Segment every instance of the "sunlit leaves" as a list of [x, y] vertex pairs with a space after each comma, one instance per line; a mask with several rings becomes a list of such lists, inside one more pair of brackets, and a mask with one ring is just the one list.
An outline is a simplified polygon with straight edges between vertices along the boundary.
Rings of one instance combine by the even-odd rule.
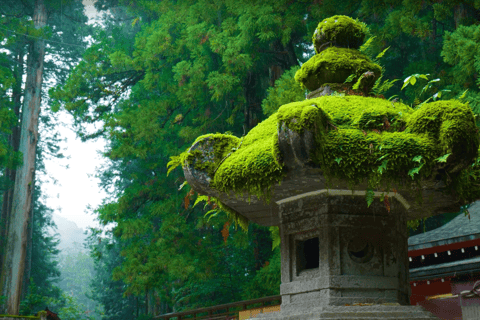
[[381, 165], [380, 165], [377, 170], [381, 175], [385, 170], [386, 172], [388, 160], [386, 159], [384, 160], [383, 160]]
[[447, 153], [449, 154], [446, 154], [442, 156], [435, 159], [435, 161], [440, 162], [441, 162], [445, 163], [447, 160], [447, 159], [451, 154], [452, 153]]
[[366, 193], [366, 197], [367, 205], [369, 208], [370, 206], [373, 202], [375, 197], [375, 194], [373, 190], [371, 189], [367, 189]]
[[281, 244], [281, 240], [278, 226], [272, 226], [268, 228], [271, 233], [272, 241], [272, 251]]
[[409, 170], [408, 174], [413, 180], [415, 174], [419, 174], [420, 170], [421, 170], [425, 163], [422, 156], [418, 155], [413, 158], [412, 161], [419, 163], [418, 167], [413, 168]]

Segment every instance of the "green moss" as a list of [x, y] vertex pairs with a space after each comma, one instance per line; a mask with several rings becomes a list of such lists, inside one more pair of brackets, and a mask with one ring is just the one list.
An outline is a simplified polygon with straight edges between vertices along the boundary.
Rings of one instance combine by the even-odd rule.
[[251, 130], [245, 137], [241, 147], [237, 152], [231, 154], [222, 164], [219, 168], [214, 177], [212, 187], [218, 190], [226, 192], [231, 191], [238, 193], [248, 192], [250, 194], [264, 197], [268, 195], [271, 187], [275, 182], [279, 182], [283, 175], [282, 167], [278, 160], [277, 127], [276, 113]]
[[451, 153], [459, 155], [461, 154], [463, 159], [468, 162], [472, 162], [477, 157], [478, 147], [478, 138], [477, 129], [475, 125], [473, 112], [469, 106], [456, 100], [444, 100], [425, 104], [412, 115], [407, 124], [408, 131], [415, 133], [425, 133], [431, 135], [438, 143], [444, 154]]
[[[472, 164], [477, 156], [479, 144], [472, 112], [468, 106], [457, 101], [440, 101], [426, 104], [415, 110], [401, 103], [393, 103], [384, 99], [355, 96], [324, 96], [318, 98], [282, 105], [277, 112], [251, 130], [242, 140], [232, 136], [217, 134], [199, 137], [196, 142], [207, 140], [213, 144], [213, 152], [200, 154], [196, 151], [189, 153], [184, 159], [200, 169], [206, 170], [212, 178], [210, 187], [228, 193], [256, 195], [268, 201], [272, 185], [281, 181], [285, 174], [278, 147], [278, 129], [281, 124], [301, 134], [304, 129], [315, 133], [316, 146], [312, 160], [321, 167], [328, 181], [335, 179], [347, 180], [352, 189], [359, 183], [367, 182], [370, 189], [388, 189], [393, 181], [413, 188], [423, 179], [430, 178], [440, 164], [436, 160], [447, 152], [452, 153], [448, 160], [455, 159], [455, 164]], [[455, 193], [463, 200], [474, 199], [480, 192], [476, 179], [480, 177], [480, 170], [477, 164], [445, 180]], [[239, 215], [228, 207], [222, 208], [239, 220]], [[231, 151], [241, 144], [237, 151]]]
[[[298, 132], [305, 128], [315, 130], [317, 144], [316, 153], [314, 161], [322, 166], [333, 177], [347, 180], [355, 184], [365, 180], [391, 180], [399, 178], [399, 172], [403, 171], [405, 177], [409, 171], [420, 164], [411, 160], [415, 157], [420, 156], [431, 165], [422, 166], [421, 173], [429, 174], [432, 165], [431, 160], [438, 156], [438, 149], [435, 141], [429, 134], [414, 134], [401, 131], [405, 126], [410, 115], [414, 114], [414, 110], [407, 106], [400, 103], [393, 103], [382, 99], [353, 96], [338, 97], [332, 96], [327, 96], [282, 106], [278, 112], [278, 121], [284, 121], [289, 128]], [[385, 165], [379, 170], [385, 160]]]
[[[319, 98], [288, 104], [279, 108], [278, 112], [250, 131], [245, 137], [241, 147], [222, 162], [214, 176], [211, 186], [219, 191], [241, 193], [245, 192], [265, 197], [273, 184], [281, 181], [284, 173], [278, 150], [278, 125], [282, 123], [294, 131], [301, 132], [306, 129], [314, 132], [317, 144], [313, 161], [322, 166], [326, 174], [333, 178], [345, 179], [353, 185], [367, 180], [373, 187], [393, 181], [418, 180], [430, 176], [437, 163], [435, 159], [443, 155], [446, 149], [456, 153], [456, 159], [466, 157], [465, 161], [472, 161], [468, 152], [461, 152], [455, 146], [459, 144], [464, 151], [470, 145], [478, 150], [478, 139], [474, 132], [473, 116], [469, 107], [455, 101], [443, 101], [427, 104], [417, 110], [400, 103], [393, 103], [383, 99], [354, 96], [325, 96]], [[218, 150], [213, 163], [217, 165], [229, 150]], [[209, 135], [198, 139], [212, 138], [222, 142], [222, 135]], [[232, 143], [225, 143], [223, 148], [229, 149]], [[424, 120], [430, 115], [429, 121]]]
[[325, 19], [319, 23], [314, 33], [312, 40], [315, 48], [315, 52], [318, 53], [323, 44], [330, 42], [337, 47], [342, 47], [358, 49], [364, 40], [366, 32], [366, 25], [347, 16], [341, 15], [335, 15], [335, 16]]
[[179, 166], [184, 166], [188, 162], [193, 162], [195, 169], [205, 171], [211, 176], [214, 176], [215, 171], [226, 157], [231, 153], [235, 152], [241, 141], [237, 136], [222, 134], [217, 133], [215, 134], [209, 134], [200, 136], [194, 141], [193, 145], [200, 141], [210, 144], [211, 148], [203, 151], [197, 150], [189, 151], [189, 148], [178, 156], [171, 157], [167, 165], [168, 168], [167, 175], [174, 169]]
[[339, 48], [335, 47], [331, 47], [316, 55], [303, 64], [300, 70], [295, 73], [295, 80], [302, 84], [306, 88], [311, 91], [315, 90], [326, 83], [343, 83], [352, 73], [357, 76], [348, 83], [355, 83], [363, 73], [370, 71], [374, 73], [376, 80], [381, 76], [382, 70], [380, 66], [374, 63], [365, 55], [359, 51], [354, 49]]
[[228, 156], [236, 151], [236, 149], [240, 144], [240, 139], [237, 137], [232, 135], [216, 134], [209, 134], [198, 137], [195, 142], [195, 143], [199, 141], [209, 141], [211, 145], [208, 152], [203, 151], [203, 155], [207, 154], [207, 157], [200, 158], [194, 154], [202, 151], [196, 150], [189, 154], [184, 160], [193, 161], [194, 168], [198, 170], [206, 171], [209, 176], [213, 177], [217, 169]]

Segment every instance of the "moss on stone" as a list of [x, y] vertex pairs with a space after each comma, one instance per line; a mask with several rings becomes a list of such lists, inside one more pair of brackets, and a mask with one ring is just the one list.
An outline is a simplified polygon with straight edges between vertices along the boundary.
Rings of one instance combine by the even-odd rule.
[[[204, 168], [210, 173], [219, 164], [218, 170], [214, 173], [210, 186], [220, 191], [251, 194], [268, 198], [268, 192], [274, 183], [280, 182], [285, 173], [278, 149], [278, 126], [283, 123], [292, 130], [299, 132], [306, 129], [314, 132], [317, 145], [313, 161], [320, 166], [329, 177], [347, 180], [352, 186], [363, 181], [369, 181], [371, 186], [388, 185], [390, 181], [403, 182], [428, 178], [439, 163], [434, 160], [448, 152], [455, 153], [455, 160], [472, 163], [477, 154], [479, 144], [471, 108], [457, 101], [440, 101], [423, 105], [420, 109], [415, 110], [401, 103], [393, 103], [384, 99], [355, 96], [325, 96], [309, 100], [287, 104], [279, 108], [277, 112], [251, 130], [245, 137], [240, 148], [229, 155], [231, 148], [239, 139], [219, 134], [202, 136], [196, 140], [211, 139], [218, 142], [211, 166], [204, 163]], [[191, 161], [195, 155], [191, 154], [187, 161]]]
[[473, 112], [469, 106], [457, 100], [443, 100], [425, 104], [412, 115], [407, 124], [407, 130], [416, 134], [423, 133], [428, 134], [436, 140], [443, 153], [452, 153], [456, 155], [462, 155], [462, 158], [468, 162], [472, 162], [477, 156], [478, 148], [478, 140], [477, 129], [475, 125]]
[[[355, 184], [370, 178], [378, 180], [377, 174], [383, 175], [384, 180], [398, 178], [401, 171], [405, 173], [419, 164], [411, 160], [417, 156], [422, 156], [422, 159], [431, 160], [438, 156], [435, 141], [429, 136], [425, 134], [415, 134], [398, 131], [403, 130], [409, 116], [414, 113], [413, 109], [400, 103], [393, 103], [382, 99], [353, 96], [338, 97], [332, 96], [326, 96], [305, 101], [289, 104], [281, 107], [278, 112], [278, 119], [285, 122], [290, 129], [300, 132], [302, 127], [307, 127], [311, 130], [315, 130], [317, 144], [322, 144], [321, 148], [316, 148], [316, 153], [314, 161], [321, 165], [325, 171], [333, 177], [347, 180]], [[428, 172], [431, 168], [424, 166], [421, 172]], [[378, 169], [387, 160], [385, 168]], [[313, 118], [317, 120], [312, 124]]]
[[326, 83], [343, 83], [352, 73], [357, 76], [348, 83], [355, 83], [363, 73], [370, 71], [374, 73], [376, 80], [381, 76], [382, 70], [380, 66], [374, 63], [365, 55], [359, 51], [354, 49], [339, 48], [335, 47], [331, 47], [316, 55], [303, 64], [300, 70], [295, 73], [295, 80], [302, 84], [302, 86], [311, 91], [315, 90]]
[[[195, 142], [202, 141], [210, 141], [211, 148], [208, 148], [208, 152], [204, 148], [203, 152], [196, 150], [192, 152], [186, 152], [185, 160], [193, 161], [194, 168], [197, 170], [201, 170], [207, 172], [210, 177], [213, 177], [217, 169], [221, 164], [223, 159], [227, 158], [229, 154], [235, 152], [240, 143], [240, 139], [235, 136], [216, 133], [217, 134], [209, 134], [198, 137]], [[204, 155], [201, 157], [197, 157], [198, 152]], [[184, 160], [181, 164], [185, 164]]]
[[320, 52], [323, 45], [327, 44], [346, 48], [358, 49], [363, 42], [366, 34], [366, 25], [347, 16], [341, 15], [335, 15], [320, 22], [315, 31], [312, 39], [316, 54]]
[[218, 190], [226, 192], [233, 191], [237, 193], [247, 192], [254, 195], [261, 196], [267, 196], [271, 187], [275, 182], [279, 182], [283, 175], [282, 167], [278, 160], [277, 127], [276, 113], [251, 130], [245, 137], [241, 147], [229, 156], [225, 160], [219, 168], [214, 177], [211, 186]]

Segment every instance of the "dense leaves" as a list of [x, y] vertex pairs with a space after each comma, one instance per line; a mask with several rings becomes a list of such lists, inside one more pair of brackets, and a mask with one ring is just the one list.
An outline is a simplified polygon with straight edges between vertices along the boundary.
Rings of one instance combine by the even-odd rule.
[[[215, 212], [205, 216], [209, 210], [219, 210], [207, 202], [205, 207], [193, 205], [197, 195], [192, 195], [189, 186], [183, 186], [184, 178], [179, 169], [167, 176], [166, 165], [172, 155], [181, 154], [201, 133], [228, 132], [240, 137], [284, 103], [302, 99], [305, 93], [293, 81], [294, 72], [312, 53], [311, 36], [319, 21], [335, 14], [345, 14], [365, 22], [370, 28], [370, 46], [364, 52], [373, 59], [383, 51], [384, 85], [374, 88], [386, 96], [396, 95], [408, 104], [418, 105], [443, 89], [448, 89], [441, 98], [456, 97], [469, 88], [466, 98], [477, 111], [477, 45], [478, 5], [476, 1], [451, 1], [439, 3], [434, 1], [279, 1], [151, 1], [103, 0], [96, 3], [97, 9], [112, 9], [103, 21], [105, 26], [92, 32], [93, 44], [85, 52], [82, 60], [71, 72], [68, 78], [50, 91], [53, 110], [66, 109], [74, 116], [79, 137], [87, 139], [103, 136], [110, 144], [103, 155], [111, 161], [97, 173], [102, 181], [101, 186], [111, 195], [95, 211], [101, 223], [114, 225], [107, 238], [102, 237], [99, 230], [93, 230], [89, 244], [96, 261], [97, 277], [93, 284], [95, 298], [105, 306], [103, 318], [111, 320], [130, 318], [213, 305], [279, 293], [279, 249], [272, 250], [272, 233], [278, 246], [278, 230], [250, 225], [247, 233], [235, 229], [232, 216]], [[418, 78], [418, 84], [401, 90], [403, 80], [412, 74], [429, 75], [427, 80]], [[88, 124], [97, 125], [93, 132]], [[442, 81], [426, 83], [438, 78]]]

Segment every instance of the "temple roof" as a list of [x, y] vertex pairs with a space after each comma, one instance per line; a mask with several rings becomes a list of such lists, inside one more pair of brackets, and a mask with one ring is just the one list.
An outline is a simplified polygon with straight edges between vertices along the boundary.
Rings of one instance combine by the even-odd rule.
[[409, 269], [410, 275], [410, 281], [414, 281], [430, 279], [442, 276], [446, 277], [447, 276], [459, 275], [473, 271], [478, 271], [480, 267], [480, 257], [477, 256], [472, 258], [461, 260], [454, 261], [438, 264]]
[[480, 238], [480, 201], [476, 201], [470, 206], [468, 210], [470, 213], [470, 220], [463, 214], [461, 214], [443, 226], [427, 232], [413, 236], [408, 238], [408, 250], [415, 250], [439, 246], [448, 244], [461, 242]]

